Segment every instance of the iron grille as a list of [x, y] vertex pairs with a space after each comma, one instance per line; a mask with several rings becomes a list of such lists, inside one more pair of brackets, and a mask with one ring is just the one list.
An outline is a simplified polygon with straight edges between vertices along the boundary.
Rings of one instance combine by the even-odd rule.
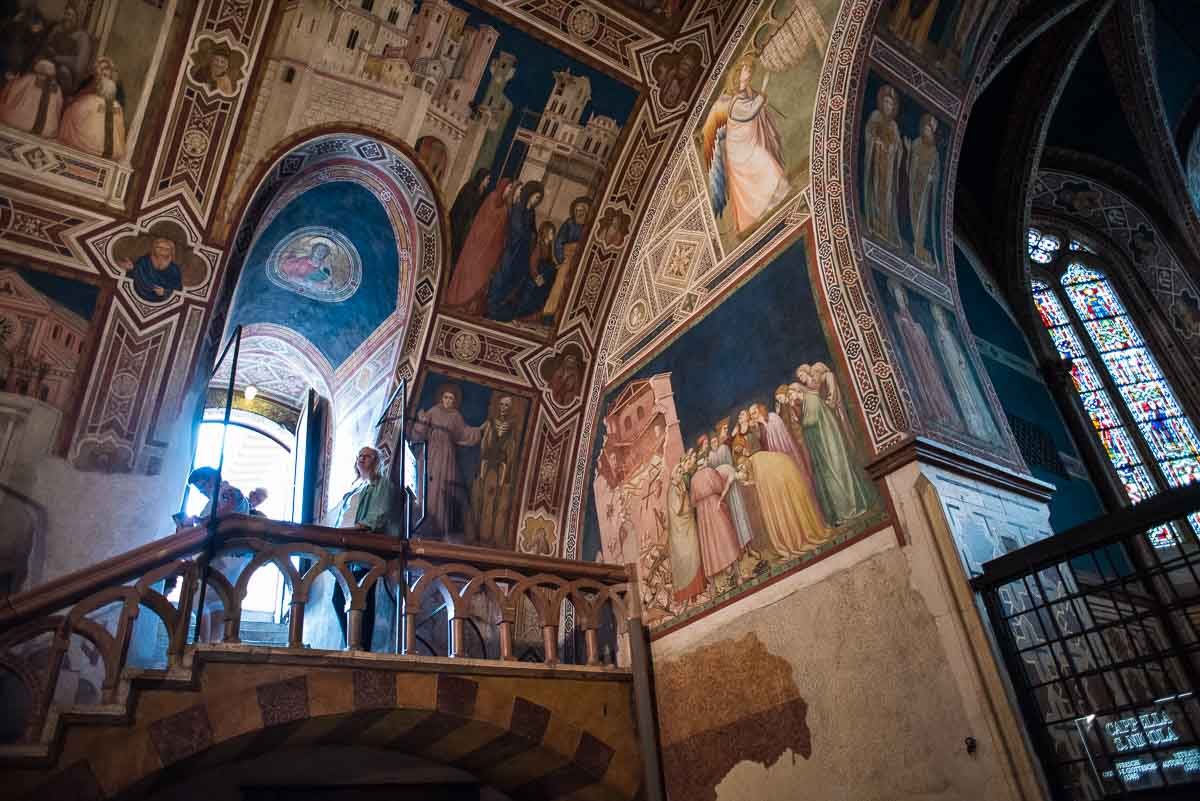
[[1094, 801], [1129, 798], [1195, 798], [1200, 796], [1200, 647], [1200, 543], [1189, 520], [1200, 507], [1200, 485], [1171, 492], [991, 561], [972, 585], [981, 592], [1023, 714], [1057, 801]]

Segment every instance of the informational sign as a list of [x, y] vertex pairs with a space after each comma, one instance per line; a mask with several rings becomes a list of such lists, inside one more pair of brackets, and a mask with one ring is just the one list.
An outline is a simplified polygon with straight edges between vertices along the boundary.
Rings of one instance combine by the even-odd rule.
[[[1192, 782], [1200, 779], [1200, 749], [1194, 747], [1172, 748], [1177, 743], [1182, 744], [1176, 721], [1165, 707], [1106, 721], [1100, 728], [1107, 740], [1108, 754], [1096, 754], [1101, 764], [1111, 764], [1111, 768], [1099, 769], [1095, 760], [1092, 766], [1098, 769], [1098, 777], [1107, 782], [1120, 782], [1109, 785], [1115, 793], [1120, 787], [1132, 790], [1161, 786], [1164, 780], [1171, 784]], [[1173, 696], [1171, 700], [1181, 699], [1185, 696]], [[1087, 749], [1088, 738], [1084, 736], [1083, 741]], [[1090, 717], [1079, 721], [1092, 722]]]

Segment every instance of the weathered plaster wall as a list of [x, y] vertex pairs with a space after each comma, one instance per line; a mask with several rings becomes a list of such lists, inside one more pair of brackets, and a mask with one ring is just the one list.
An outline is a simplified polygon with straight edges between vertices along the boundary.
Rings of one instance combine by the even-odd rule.
[[[792, 799], [874, 801], [1043, 798], [1041, 784], [966, 578], [963, 559], [970, 533], [1024, 531], [1038, 537], [1047, 527], [1045, 510], [976, 481], [913, 463], [891, 474], [887, 481], [903, 539], [893, 527], [866, 538], [801, 571], [657, 639], [652, 646], [661, 743], [668, 796], [673, 801], [788, 801]], [[966, 738], [976, 740], [977, 752], [967, 753]]]
[[656, 682], [668, 792], [673, 801], [795, 799], [800, 787], [806, 799], [985, 799], [996, 775], [987, 755], [968, 756], [963, 743], [971, 730], [930, 606], [914, 586], [911, 549], [899, 549], [892, 531], [884, 531], [821, 564], [710, 618], [669, 635], [654, 644]]

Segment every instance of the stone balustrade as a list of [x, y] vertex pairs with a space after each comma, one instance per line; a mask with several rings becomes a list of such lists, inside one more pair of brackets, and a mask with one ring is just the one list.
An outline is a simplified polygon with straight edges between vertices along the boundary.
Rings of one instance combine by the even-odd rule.
[[[233, 650], [251, 652], [259, 645], [247, 636], [245, 601], [254, 573], [274, 564], [284, 583], [276, 624], [286, 632], [286, 648], [316, 654], [329, 649], [330, 632], [335, 630], [343, 652], [378, 659], [460, 662], [465, 658], [486, 659], [518, 670], [520, 661], [538, 661], [540, 669], [628, 672], [629, 624], [641, 617], [635, 586], [624, 567], [525, 556], [517, 553], [327, 528], [280, 523], [256, 517], [229, 516], [210, 526], [186, 529], [131, 552], [0, 602], [0, 698], [6, 711], [0, 730], [0, 746], [44, 745], [54, 734], [58, 713], [91, 707], [112, 712], [125, 705], [129, 675], [175, 677], [189, 671], [196, 651]], [[330, 593], [336, 584], [344, 601], [344, 627]], [[363, 650], [364, 621], [372, 626], [372, 655]], [[375, 620], [363, 621], [372, 606]]]

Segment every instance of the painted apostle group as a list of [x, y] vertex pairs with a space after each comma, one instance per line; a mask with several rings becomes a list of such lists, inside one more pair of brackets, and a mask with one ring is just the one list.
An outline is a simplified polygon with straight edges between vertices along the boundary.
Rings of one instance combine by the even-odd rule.
[[126, 126], [123, 107], [123, 94], [116, 65], [109, 58], [95, 55], [95, 41], [83, 26], [78, 8], [69, 5], [63, 10], [61, 19], [52, 22], [37, 8], [36, 0], [16, 0], [0, 17], [0, 79], [4, 80], [0, 94], [0, 123], [49, 139], [93, 155], [119, 161], [126, 155]]
[[771, 412], [765, 403], [753, 403], [717, 423], [712, 431], [700, 435], [671, 472], [667, 497], [667, 529], [675, 602], [684, 603], [701, 594], [710, 582], [718, 594], [730, 588], [741, 577], [764, 571], [767, 562], [798, 558], [831, 539], [838, 528], [869, 511], [878, 496], [856, 462], [850, 444], [853, 440], [834, 374], [823, 362], [799, 365], [793, 383], [780, 385], [774, 393], [775, 407]]
[[451, 209], [452, 271], [446, 293], [445, 306], [461, 313], [507, 322], [519, 320], [538, 323], [551, 321], [565, 299], [566, 279], [557, 275], [569, 266], [582, 240], [591, 211], [592, 199], [583, 196], [573, 201], [568, 219], [558, 226], [551, 220], [538, 221], [537, 212], [546, 195], [541, 181], [520, 182], [504, 176], [491, 189], [491, 174], [480, 168], [459, 193]]

